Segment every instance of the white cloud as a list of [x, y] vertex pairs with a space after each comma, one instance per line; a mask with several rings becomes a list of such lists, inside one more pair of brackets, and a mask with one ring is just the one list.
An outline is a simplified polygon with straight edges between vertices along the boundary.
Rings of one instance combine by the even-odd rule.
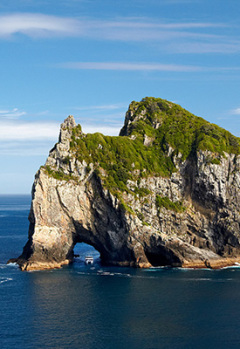
[[[225, 25], [221, 23], [197, 22], [183, 22], [173, 23], [155, 22], [151, 20], [143, 18], [131, 18], [117, 19], [114, 21], [83, 19], [67, 17], [63, 17], [38, 13], [14, 13], [16, 14], [0, 15], [0, 36], [4, 37], [19, 33], [33, 37], [57, 36], [61, 35], [66, 36], [79, 36], [97, 38], [116, 40], [129, 40], [166, 39], [172, 36], [176, 37], [181, 36], [187, 37], [192, 35], [198, 37], [207, 37], [211, 34], [192, 33], [180, 31], [184, 29], [199, 29], [223, 27]], [[176, 32], [171, 30], [180, 30]]]
[[240, 107], [232, 110], [232, 114], [239, 115], [240, 115]]
[[157, 41], [166, 41], [186, 38], [198, 41], [202, 39], [206, 40], [207, 39], [215, 40], [223, 38], [219, 35], [202, 32], [199, 30], [210, 28], [221, 28], [226, 26], [222, 24], [208, 23], [181, 22], [161, 23], [145, 19], [136, 19], [127, 19], [120, 21], [83, 21], [82, 24], [85, 30], [83, 34], [88, 37], [108, 40], [131, 41], [148, 41], [152, 42]]
[[57, 67], [69, 69], [104, 70], [109, 70], [132, 71], [160, 71], [181, 72], [190, 72], [199, 71], [203, 69], [197, 66], [185, 65], [166, 64], [150, 63], [133, 63], [111, 62], [68, 62], [62, 63], [57, 65]]
[[187, 42], [181, 42], [169, 43], [168, 46], [168, 50], [172, 52], [183, 53], [216, 53], [222, 53], [227, 54], [236, 53], [240, 51], [240, 41], [236, 41], [232, 42], [226, 39], [225, 39], [220, 42], [216, 42], [212, 41], [208, 42], [193, 41]]
[[30, 141], [45, 140], [57, 140], [58, 135], [59, 131], [59, 124], [52, 122], [34, 122], [36, 123], [25, 122], [19, 123], [2, 121], [0, 124], [0, 141], [8, 141], [12, 140], [23, 141], [32, 140]]
[[0, 140], [0, 155], [3, 156], [19, 156], [23, 157], [36, 156], [47, 156], [50, 150], [53, 146], [56, 143], [57, 139], [55, 141], [51, 140], [47, 140], [41, 141], [38, 140], [33, 142], [31, 141], [27, 141], [27, 142], [22, 140], [20, 141], [7, 141], [1, 142]]
[[[0, 156], [22, 156], [26, 157], [33, 156], [47, 156], [53, 145], [57, 142], [60, 128], [60, 124], [52, 122], [38, 122], [34, 123], [26, 122], [17, 124], [13, 122], [0, 122]], [[82, 124], [83, 133], [92, 133], [99, 132], [105, 135], [116, 136], [119, 134], [120, 129], [120, 125], [112, 126], [104, 126], [104, 124], [100, 126], [96, 122], [94, 125]]]
[[231, 53], [240, 51], [240, 42], [238, 38], [221, 34], [221, 29], [233, 26], [223, 23], [199, 22], [169, 22], [145, 18], [116, 18], [110, 21], [106, 20], [96, 20], [85, 18], [64, 17], [37, 13], [17, 13], [6, 15], [0, 15], [0, 38], [8, 38], [16, 34], [22, 34], [31, 37], [39, 38], [44, 37], [73, 37], [104, 40], [131, 42], [162, 43], [161, 48], [170, 52], [187, 53]]
[[212, 30], [217, 30], [228, 26], [222, 23], [200, 22], [158, 22], [148, 18], [132, 18], [116, 19], [111, 21], [80, 18], [63, 17], [43, 14], [39, 13], [14, 13], [16, 14], [0, 15], [0, 38], [7, 38], [20, 33], [32, 37], [51, 37], [60, 36], [58, 37], [75, 36], [81, 38], [85, 38], [103, 40], [115, 40], [129, 42], [133, 41], [138, 42], [166, 42], [166, 47], [178, 52], [194, 52], [198, 53], [213, 52], [226, 52], [226, 49], [231, 52], [237, 52], [240, 50], [239, 45], [239, 40], [217, 34], [207, 33], [205, 29]]
[[17, 108], [12, 109], [14, 110], [0, 110], [0, 118], [12, 119], [16, 119], [22, 116], [26, 115], [26, 112], [22, 111], [18, 111], [20, 110]]
[[52, 147], [58, 140], [60, 125], [59, 123], [49, 122], [14, 122], [10, 120], [0, 120], [0, 155], [15, 156], [47, 156], [48, 152]]
[[17, 33], [21, 33], [33, 37], [43, 37], [51, 35], [57, 35], [72, 36], [76, 34], [76, 33], [80, 34], [81, 32], [80, 22], [78, 20], [71, 18], [61, 17], [41, 14], [25, 13], [15, 13], [17, 14], [5, 15], [0, 16], [0, 37], [10, 36]]
[[[115, 62], [67, 62], [63, 63], [55, 64], [55, 67], [60, 68], [68, 69], [85, 70], [105, 70], [128, 71], [136, 71], [149, 72], [153, 71], [170, 72], [191, 72], [189, 73], [198, 72], [235, 72], [240, 70], [240, 67], [228, 67], [212, 66], [214, 67], [187, 65], [167, 64], [149, 63]], [[91, 107], [85, 107], [81, 108], [75, 107], [76, 110], [101, 110], [101, 106]], [[105, 109], [107, 112], [108, 106], [102, 106], [102, 109]], [[109, 107], [109, 111], [110, 108], [115, 109], [114, 105]]]
[[104, 135], [113, 136], [118, 136], [120, 131], [120, 127], [108, 126], [91, 125], [83, 124], [82, 127], [83, 132], [86, 133], [94, 133], [98, 132], [104, 134]]
[[128, 29], [132, 28], [157, 29], [185, 29], [206, 28], [211, 28], [226, 27], [226, 24], [221, 23], [201, 22], [175, 22], [167, 23], [150, 21], [148, 18], [140, 18], [134, 17], [136, 18], [125, 18], [124, 20], [110, 21], [88, 21], [92, 28], [123, 28]]
[[99, 105], [91, 106], [79, 107], [75, 107], [76, 110], [83, 111], [99, 111], [103, 111], [116, 110], [125, 107], [125, 105], [114, 104], [110, 104], [108, 105]]

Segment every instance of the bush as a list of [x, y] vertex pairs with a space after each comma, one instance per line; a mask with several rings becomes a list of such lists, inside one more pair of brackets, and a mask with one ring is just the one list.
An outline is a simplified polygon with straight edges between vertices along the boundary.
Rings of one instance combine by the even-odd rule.
[[156, 198], [156, 204], [159, 209], [163, 208], [164, 207], [165, 209], [174, 211], [180, 213], [185, 211], [186, 209], [181, 201], [177, 201], [175, 202], [171, 201], [168, 197], [163, 197], [159, 195], [157, 195]]

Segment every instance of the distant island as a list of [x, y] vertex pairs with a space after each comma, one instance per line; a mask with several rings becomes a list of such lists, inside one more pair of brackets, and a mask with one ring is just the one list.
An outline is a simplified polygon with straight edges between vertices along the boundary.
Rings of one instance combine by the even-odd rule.
[[73, 261], [73, 249], [77, 243], [84, 242], [93, 246], [99, 251], [102, 263], [113, 265], [140, 267], [163, 266], [205, 268], [219, 268], [240, 262], [240, 140], [224, 129], [192, 114], [178, 105], [159, 98], [147, 97], [138, 102], [132, 101], [126, 114], [125, 122], [118, 137], [105, 136], [99, 133], [89, 134], [82, 133], [81, 126], [76, 124], [73, 116], [69, 116], [61, 126], [58, 142], [50, 152], [45, 165], [40, 168], [36, 175], [32, 191], [32, 203], [29, 218], [29, 237], [21, 256], [9, 261], [18, 263], [22, 270], [31, 270], [56, 268]]

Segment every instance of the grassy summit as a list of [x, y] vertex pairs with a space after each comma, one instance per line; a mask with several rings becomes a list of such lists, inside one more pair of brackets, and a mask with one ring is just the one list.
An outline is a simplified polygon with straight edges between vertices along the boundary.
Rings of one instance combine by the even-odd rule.
[[[171, 145], [177, 152], [181, 152], [185, 160], [192, 151], [203, 150], [207, 150], [221, 154], [224, 152], [238, 154], [239, 152], [239, 139], [227, 131], [220, 127], [192, 114], [178, 105], [159, 98], [148, 97], [139, 102], [132, 102], [129, 107], [131, 114], [130, 120], [131, 122], [128, 132], [129, 135], [147, 135], [155, 138], [155, 142], [161, 143], [161, 150], [164, 151], [167, 145]], [[120, 134], [123, 134], [127, 131], [126, 122]], [[144, 115], [140, 119], [139, 115]], [[156, 129], [156, 124], [159, 127]]]
[[[139, 102], [132, 102], [126, 114], [125, 124], [120, 132], [120, 136], [117, 137], [105, 136], [99, 133], [91, 134], [82, 134], [80, 125], [73, 129], [70, 146], [71, 150], [69, 156], [62, 162], [66, 164], [72, 155], [80, 161], [85, 160], [87, 164], [93, 163], [95, 169], [95, 173], [101, 177], [104, 183], [112, 192], [129, 191], [126, 184], [128, 180], [136, 180], [144, 176], [154, 175], [155, 176], [169, 176], [176, 170], [173, 159], [176, 154], [182, 161], [191, 156], [196, 156], [198, 150], [208, 150], [212, 152], [214, 156], [209, 161], [218, 164], [221, 156], [224, 152], [236, 154], [240, 153], [239, 139], [224, 129], [190, 113], [178, 105], [159, 98], [148, 97]], [[53, 176], [53, 170], [51, 174], [49, 169], [49, 174]], [[135, 190], [137, 194], [137, 186]]]

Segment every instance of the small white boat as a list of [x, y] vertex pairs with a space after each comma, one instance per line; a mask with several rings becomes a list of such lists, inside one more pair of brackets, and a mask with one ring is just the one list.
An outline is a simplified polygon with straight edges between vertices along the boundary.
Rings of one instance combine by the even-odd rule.
[[86, 265], [90, 265], [93, 264], [94, 260], [92, 256], [86, 256], [85, 259], [85, 263]]

